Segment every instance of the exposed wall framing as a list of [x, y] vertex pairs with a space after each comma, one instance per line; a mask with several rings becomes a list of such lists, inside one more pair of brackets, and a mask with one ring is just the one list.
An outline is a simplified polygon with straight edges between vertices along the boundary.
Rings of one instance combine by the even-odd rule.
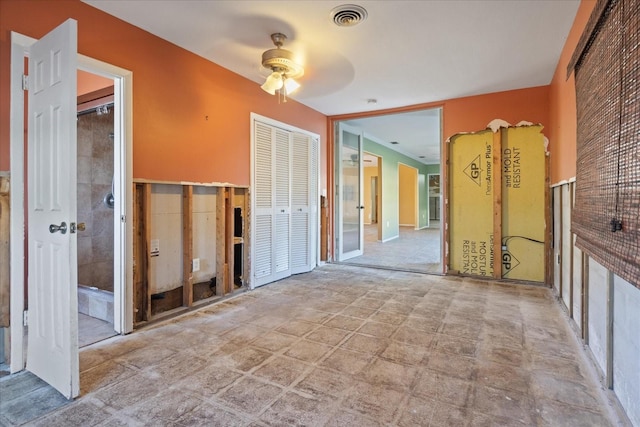
[[[247, 231], [248, 227], [248, 190], [244, 188], [141, 182], [136, 182], [134, 186], [134, 216], [133, 220], [134, 234], [134, 323], [139, 324], [179, 310], [191, 307], [202, 302], [210, 302], [234, 293], [246, 284], [248, 275]], [[168, 262], [180, 270], [178, 282], [160, 287], [153, 281], [167, 279], [154, 270], [156, 264], [165, 267]], [[162, 233], [171, 233], [171, 239], [160, 239], [152, 233], [159, 227], [163, 227]], [[202, 267], [205, 272], [196, 273]], [[173, 259], [176, 253], [180, 260]], [[241, 222], [236, 228], [236, 220]]]
[[448, 271], [457, 274], [548, 283], [549, 271], [548, 263], [550, 249], [549, 232], [550, 216], [548, 186], [549, 161], [546, 150], [546, 141], [541, 132], [542, 126], [529, 124], [509, 126], [496, 122], [499, 126], [495, 130], [487, 129], [479, 132], [454, 135], [450, 140], [448, 150], [450, 158], [449, 169], [448, 196], [446, 202], [449, 240]]

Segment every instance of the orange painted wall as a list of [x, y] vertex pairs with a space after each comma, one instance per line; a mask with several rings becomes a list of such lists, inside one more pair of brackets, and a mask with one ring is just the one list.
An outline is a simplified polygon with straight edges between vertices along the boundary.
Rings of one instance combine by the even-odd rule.
[[596, 0], [582, 0], [560, 58], [550, 86], [550, 127], [545, 131], [550, 140], [551, 159], [550, 174], [551, 183], [555, 183], [575, 177], [576, 171], [577, 112], [576, 108], [575, 79], [573, 73], [567, 81], [566, 76], [567, 66], [592, 11], [596, 4]]
[[134, 178], [172, 181], [227, 182], [239, 185], [248, 185], [250, 180], [250, 113], [254, 112], [319, 134], [321, 139], [321, 173], [326, 179], [326, 117], [318, 112], [293, 101], [278, 105], [276, 97], [268, 95], [260, 89], [259, 85], [189, 52], [77, 0], [38, 1], [34, 0], [0, 0], [0, 170], [9, 170], [9, 108], [10, 30], [38, 39], [68, 18], [78, 20], [79, 53], [133, 71], [133, 160]]
[[457, 133], [475, 131], [484, 129], [493, 119], [502, 119], [514, 125], [523, 120], [546, 126], [549, 121], [548, 105], [549, 101], [549, 86], [531, 88], [493, 93], [489, 94], [448, 100], [443, 103], [443, 132], [445, 140]]
[[90, 73], [78, 70], [77, 77], [77, 94], [78, 96], [90, 93], [113, 85], [113, 80], [106, 78]]

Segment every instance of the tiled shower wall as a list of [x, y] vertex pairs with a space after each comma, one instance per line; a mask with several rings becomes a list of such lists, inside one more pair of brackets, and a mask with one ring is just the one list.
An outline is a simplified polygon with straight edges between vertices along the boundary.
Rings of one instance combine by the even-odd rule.
[[96, 287], [103, 290], [113, 292], [113, 250], [114, 244], [113, 237], [114, 210], [107, 207], [102, 200], [111, 191], [114, 166], [114, 148], [113, 141], [110, 137], [114, 130], [113, 108], [109, 107], [109, 113], [99, 115], [95, 112], [78, 116], [78, 210], [77, 221], [86, 223], [86, 231], [78, 231], [78, 282], [83, 285]]

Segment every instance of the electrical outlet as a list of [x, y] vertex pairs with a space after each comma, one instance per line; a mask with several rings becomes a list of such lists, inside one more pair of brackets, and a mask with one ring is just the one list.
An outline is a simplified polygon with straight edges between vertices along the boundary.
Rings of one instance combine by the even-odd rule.
[[192, 271], [195, 272], [199, 271], [200, 269], [200, 259], [198, 258], [196, 258], [192, 260]]

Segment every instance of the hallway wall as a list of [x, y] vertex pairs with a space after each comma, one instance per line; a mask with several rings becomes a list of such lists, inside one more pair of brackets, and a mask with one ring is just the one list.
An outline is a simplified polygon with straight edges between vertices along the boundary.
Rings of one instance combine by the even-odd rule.
[[[381, 192], [380, 196], [382, 200], [381, 216], [382, 220], [382, 241], [393, 239], [399, 236], [399, 226], [400, 222], [399, 213], [399, 164], [403, 163], [417, 169], [419, 174], [439, 173], [440, 168], [439, 165], [425, 165], [379, 144], [373, 136], [365, 134], [364, 136], [363, 151], [380, 156], [382, 160], [381, 187]], [[426, 226], [429, 213], [428, 210], [428, 193], [419, 194], [419, 227]]]

